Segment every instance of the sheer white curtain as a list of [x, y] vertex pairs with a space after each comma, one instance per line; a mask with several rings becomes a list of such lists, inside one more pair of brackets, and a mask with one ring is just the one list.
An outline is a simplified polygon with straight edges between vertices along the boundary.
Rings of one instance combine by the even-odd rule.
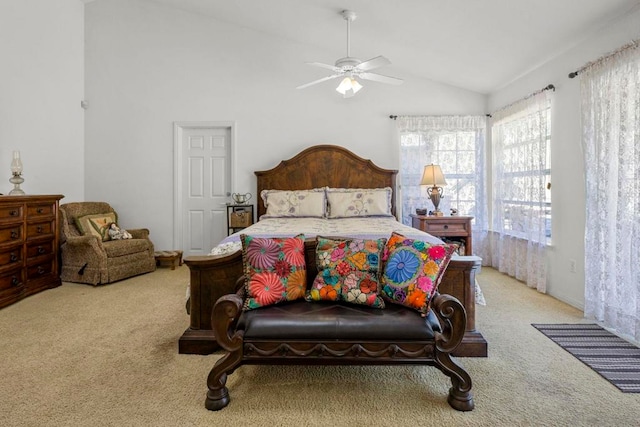
[[445, 214], [449, 214], [449, 209], [456, 208], [460, 216], [474, 216], [474, 222], [472, 226], [474, 253], [484, 258], [484, 251], [488, 225], [485, 162], [486, 116], [402, 116], [397, 119], [397, 125], [400, 132], [400, 172], [402, 220], [405, 224], [411, 225], [409, 214], [414, 213], [416, 208], [426, 208], [433, 211], [433, 206], [427, 194], [427, 189], [419, 186], [424, 166], [431, 163], [440, 165], [447, 181], [440, 207]]
[[586, 178], [585, 276], [585, 317], [600, 321], [605, 326], [640, 342], [640, 48], [625, 49], [591, 66], [579, 74], [581, 83], [583, 142]]
[[522, 281], [541, 292], [546, 292], [547, 270], [546, 251], [547, 241], [550, 237], [551, 212], [550, 195], [547, 187], [550, 177], [550, 92], [542, 91], [509, 106], [493, 114], [492, 137], [493, 161], [493, 197], [492, 206], [491, 265], [501, 271]]

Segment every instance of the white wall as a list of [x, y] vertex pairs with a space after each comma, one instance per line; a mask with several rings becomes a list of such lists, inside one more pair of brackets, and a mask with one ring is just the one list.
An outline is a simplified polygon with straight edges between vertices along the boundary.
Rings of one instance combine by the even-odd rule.
[[10, 174], [9, 168], [13, 150], [20, 150], [24, 168], [23, 176], [25, 181], [22, 187], [27, 194], [64, 194], [63, 202], [83, 200], [84, 194], [84, 111], [80, 106], [84, 91], [84, 45], [83, 41], [84, 5], [81, 0], [31, 0], [3, 2], [0, 8], [0, 51], [2, 55], [0, 70], [0, 193], [7, 193], [14, 187], [8, 181]]
[[[568, 79], [569, 73], [635, 39], [640, 38], [640, 7], [603, 28], [594, 31], [593, 35], [566, 53], [490, 96], [488, 103], [491, 112], [551, 83], [556, 86], [552, 107], [552, 186], [553, 244], [549, 257], [550, 265], [548, 293], [578, 308], [584, 308], [584, 281], [585, 184], [583, 159], [581, 145], [580, 92], [580, 78]], [[570, 272], [570, 260], [577, 260], [577, 273]]]
[[407, 76], [402, 87], [370, 83], [353, 99], [341, 99], [334, 89], [338, 82], [332, 82], [297, 91], [296, 86], [325, 75], [305, 65], [306, 61], [330, 61], [341, 53], [342, 45], [331, 52], [318, 51], [300, 44], [143, 0], [110, 0], [86, 4], [86, 96], [90, 105], [86, 115], [86, 198], [110, 201], [119, 213], [125, 227], [145, 226], [151, 229], [151, 236], [158, 249], [173, 249], [173, 121], [235, 121], [237, 125], [237, 160], [235, 164], [235, 192], [255, 194], [255, 171], [273, 167], [282, 159], [289, 158], [308, 146], [321, 143], [342, 145], [386, 168], [398, 168], [397, 131], [389, 114], [484, 114], [486, 97], [479, 94]]

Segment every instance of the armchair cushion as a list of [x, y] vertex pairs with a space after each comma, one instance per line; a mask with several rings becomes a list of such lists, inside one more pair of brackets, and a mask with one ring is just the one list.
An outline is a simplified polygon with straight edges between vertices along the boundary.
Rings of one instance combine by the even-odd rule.
[[111, 240], [103, 243], [103, 246], [106, 252], [108, 258], [113, 258], [136, 253], [147, 251], [149, 247], [149, 242], [144, 239], [126, 239], [122, 240]]

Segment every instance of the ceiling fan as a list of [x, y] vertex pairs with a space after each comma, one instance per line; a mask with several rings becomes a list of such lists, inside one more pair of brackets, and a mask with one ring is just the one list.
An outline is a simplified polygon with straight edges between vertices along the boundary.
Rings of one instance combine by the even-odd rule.
[[363, 87], [358, 80], [359, 79], [397, 85], [401, 84], [404, 80], [397, 78], [370, 72], [372, 70], [392, 63], [383, 56], [378, 56], [363, 62], [357, 58], [350, 56], [350, 23], [356, 19], [355, 12], [348, 10], [344, 10], [340, 13], [347, 22], [347, 56], [339, 59], [332, 65], [316, 62], [310, 62], [306, 64], [331, 70], [334, 74], [297, 87], [297, 89], [303, 89], [322, 82], [341, 77], [345, 77], [336, 89], [340, 93], [346, 98], [352, 96], [359, 91]]

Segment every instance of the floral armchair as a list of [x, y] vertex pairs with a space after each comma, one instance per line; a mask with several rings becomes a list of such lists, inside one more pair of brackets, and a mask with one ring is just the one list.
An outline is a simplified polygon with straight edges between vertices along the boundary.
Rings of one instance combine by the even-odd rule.
[[107, 202], [77, 202], [60, 205], [61, 223], [61, 281], [92, 284], [97, 285], [110, 283], [155, 270], [154, 245], [149, 239], [149, 229], [127, 229], [133, 238], [120, 240], [111, 240], [107, 232], [111, 223], [117, 223], [117, 215], [114, 210]]

